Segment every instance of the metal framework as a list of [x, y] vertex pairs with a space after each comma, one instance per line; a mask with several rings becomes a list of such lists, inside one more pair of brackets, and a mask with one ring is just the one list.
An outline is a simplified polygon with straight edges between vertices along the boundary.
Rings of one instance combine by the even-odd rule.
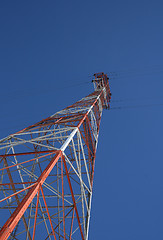
[[88, 236], [90, 216], [92, 193], [95, 159], [101, 117], [103, 108], [108, 109], [111, 96], [107, 75], [103, 73], [97, 73], [93, 81], [95, 91], [91, 94], [70, 106], [39, 122], [5, 138], [0, 140], [0, 223], [2, 227], [0, 229], [0, 240], [9, 239], [22, 239], [27, 240], [40, 239], [71, 240], [78, 239], [87, 240]]

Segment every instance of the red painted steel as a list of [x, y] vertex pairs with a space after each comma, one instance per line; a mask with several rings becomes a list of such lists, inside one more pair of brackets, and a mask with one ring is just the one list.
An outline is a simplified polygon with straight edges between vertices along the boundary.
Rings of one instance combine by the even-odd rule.
[[38, 208], [39, 198], [40, 190], [39, 188], [37, 195], [37, 202], [36, 207], [35, 218], [33, 230], [33, 235], [32, 240], [34, 240], [35, 234], [36, 225], [37, 217]]
[[3, 240], [7, 239], [10, 235], [13, 230], [17, 224], [27, 208], [39, 190], [40, 186], [40, 184], [44, 184], [43, 183], [46, 179], [57, 162], [61, 155], [61, 151], [59, 151], [44, 171], [39, 178], [36, 183], [27, 194], [20, 204], [18, 206], [14, 212], [11, 216], [7, 221], [0, 231], [0, 239]]
[[41, 184], [40, 186], [43, 198], [45, 205], [48, 216], [52, 230], [53, 235], [55, 239], [56, 240], [58, 239], [56, 239], [56, 235], [54, 231], [54, 230], [51, 219], [48, 208], [45, 198]]
[[80, 221], [79, 216], [79, 214], [77, 208], [75, 199], [71, 183], [67, 167], [64, 157], [63, 156], [63, 161], [66, 172], [67, 177], [71, 193], [73, 201], [76, 214], [78, 222], [81, 235], [82, 239], [83, 240], [84, 240], [84, 238], [82, 230]]

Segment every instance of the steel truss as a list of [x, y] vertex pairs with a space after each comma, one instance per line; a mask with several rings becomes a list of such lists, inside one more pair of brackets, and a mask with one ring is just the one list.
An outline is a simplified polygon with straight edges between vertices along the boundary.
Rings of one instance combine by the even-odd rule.
[[109, 103], [111, 96], [107, 75], [103, 73], [95, 74], [94, 85], [95, 91], [91, 94], [61, 111], [39, 122], [5, 138], [0, 141], [0, 218], [1, 224], [0, 235], [0, 239], [23, 239], [27, 240], [40, 239], [48, 239], [69, 240], [80, 239], [84, 240], [88, 239], [88, 234], [90, 217], [95, 158], [101, 117], [103, 108], [109, 108]]

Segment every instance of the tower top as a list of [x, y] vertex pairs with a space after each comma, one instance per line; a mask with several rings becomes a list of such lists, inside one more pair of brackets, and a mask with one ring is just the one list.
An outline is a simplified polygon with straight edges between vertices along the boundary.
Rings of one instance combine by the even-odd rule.
[[105, 98], [104, 108], [109, 109], [110, 107], [109, 103], [111, 99], [111, 94], [112, 96], [110, 89], [109, 83], [109, 79], [106, 73], [105, 75], [104, 72], [98, 72], [100, 73], [95, 73], [94, 75], [94, 79], [91, 81], [93, 82], [95, 91], [102, 91], [100, 90], [104, 89], [104, 100]]

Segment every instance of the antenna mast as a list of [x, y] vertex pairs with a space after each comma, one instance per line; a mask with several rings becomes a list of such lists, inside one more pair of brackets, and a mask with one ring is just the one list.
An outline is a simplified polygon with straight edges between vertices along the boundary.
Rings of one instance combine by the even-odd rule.
[[78, 239], [87, 240], [88, 236], [90, 216], [95, 160], [99, 131], [101, 117], [103, 108], [109, 109], [109, 103], [111, 98], [111, 94], [107, 75], [103, 73], [96, 73], [92, 81], [95, 89], [94, 92], [70, 106], [39, 122], [5, 138], [0, 140], [0, 206], [1, 212], [0, 219], [2, 228], [0, 230], [0, 240], [11, 239], [24, 239], [28, 240], [39, 239], [71, 240]]

